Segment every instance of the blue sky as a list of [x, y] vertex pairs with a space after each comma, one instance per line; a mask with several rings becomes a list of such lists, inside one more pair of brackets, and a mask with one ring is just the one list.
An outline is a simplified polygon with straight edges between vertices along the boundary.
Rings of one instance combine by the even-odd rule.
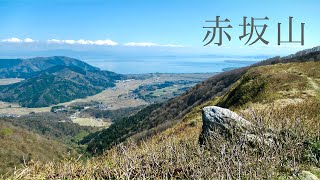
[[[270, 0], [266, 1], [256, 0], [228, 0], [224, 1], [210, 0], [89, 0], [15, 0], [0, 0], [0, 51], [2, 56], [9, 52], [19, 52], [23, 56], [23, 52], [36, 51], [59, 50], [124, 52], [166, 52], [182, 54], [231, 54], [254, 55], [284, 55], [300, 50], [320, 45], [320, 23], [319, 19], [320, 0]], [[259, 18], [268, 16], [270, 20], [258, 22], [269, 25], [263, 38], [271, 42], [267, 47], [260, 42], [251, 46], [244, 45], [245, 41], [238, 38], [242, 33], [241, 25], [243, 16]], [[219, 47], [215, 45], [203, 48], [203, 41], [206, 31], [202, 27], [208, 25], [205, 21], [214, 19], [218, 15], [223, 19], [228, 18], [233, 28], [228, 31], [232, 38], [230, 42], [224, 37], [224, 44]], [[289, 16], [293, 16], [293, 39], [300, 38], [300, 23], [305, 22], [305, 47], [299, 44], [277, 45], [277, 23], [281, 22], [283, 26], [283, 37], [287, 36], [287, 25]]]

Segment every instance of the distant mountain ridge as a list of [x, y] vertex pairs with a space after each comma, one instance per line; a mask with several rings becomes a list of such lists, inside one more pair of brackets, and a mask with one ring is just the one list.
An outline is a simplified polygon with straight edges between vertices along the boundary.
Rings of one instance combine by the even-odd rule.
[[284, 59], [288, 59], [297, 57], [305, 55], [311, 53], [315, 53], [320, 52], [320, 46], [318, 46], [308, 49], [303, 50], [298, 52], [294, 54], [289, 55], [285, 57], [282, 58]]
[[101, 69], [94, 67], [80, 60], [67, 57], [63, 56], [54, 56], [52, 57], [40, 57], [25, 59], [0, 59], [0, 78], [28, 78], [33, 74], [31, 73], [42, 71], [51, 67], [58, 66], [73, 66], [81, 68], [88, 71], [96, 71]]
[[13, 75], [19, 75], [18, 77], [26, 78], [25, 80], [18, 83], [8, 85], [0, 86], [0, 100], [8, 102], [13, 102], [18, 103], [22, 106], [27, 107], [44, 107], [73, 100], [77, 98], [82, 98], [99, 93], [100, 92], [109, 87], [115, 86], [114, 82], [117, 80], [124, 79], [125, 76], [109, 71], [103, 71], [79, 60], [66, 57], [59, 57], [42, 58], [36, 58], [24, 60], [15, 60], [10, 64], [6, 64], [10, 67], [6, 68], [3, 65], [12, 60], [7, 60], [1, 63], [2, 68], [1, 69], [0, 74], [6, 77], [9, 77]]

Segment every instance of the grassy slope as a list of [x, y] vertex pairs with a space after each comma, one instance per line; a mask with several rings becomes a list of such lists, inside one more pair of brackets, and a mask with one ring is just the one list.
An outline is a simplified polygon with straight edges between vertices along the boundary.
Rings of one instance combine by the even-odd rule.
[[34, 160], [49, 161], [58, 160], [63, 158], [63, 155], [65, 155], [70, 151], [73, 153], [67, 146], [56, 141], [46, 138], [34, 133], [20, 127], [15, 126], [10, 123], [6, 121], [0, 120], [0, 163], [0, 174], [12, 171], [16, 167], [21, 168], [24, 162], [27, 163], [32, 159]]
[[[157, 134], [138, 145], [129, 143], [115, 147], [103, 155], [89, 160], [85, 163], [77, 161], [68, 161], [47, 164], [37, 163], [30, 166], [27, 172], [23, 173], [21, 177], [48, 177], [52, 178], [73, 177], [91, 178], [95, 177], [108, 178], [112, 177], [119, 178], [133, 177], [164, 178], [172, 177], [177, 178], [197, 178], [201, 177], [214, 178], [228, 178], [247, 178], [251, 179], [290, 176], [300, 174], [305, 168], [320, 176], [320, 170], [316, 168], [320, 163], [306, 155], [319, 153], [319, 148], [315, 142], [319, 141], [320, 119], [319, 109], [320, 109], [319, 95], [320, 75], [320, 62], [280, 64], [271, 66], [257, 67], [250, 70], [235, 83], [227, 94], [205, 102], [192, 109], [177, 125]], [[253, 123], [258, 125], [260, 130], [270, 129], [281, 138], [281, 146], [243, 149], [239, 148], [238, 142], [229, 142], [219, 139], [215, 142], [215, 149], [206, 150], [198, 145], [198, 140], [201, 129], [201, 110], [203, 106], [216, 104], [228, 107], [238, 112]]]
[[233, 87], [223, 98], [218, 104], [220, 106], [230, 108], [244, 107], [255, 103], [263, 104], [275, 102], [289, 103], [293, 101], [298, 102], [308, 99], [319, 99], [320, 95], [319, 82], [320, 84], [320, 62], [307, 62], [303, 63], [298, 63], [280, 64], [269, 66], [262, 66], [249, 70]]

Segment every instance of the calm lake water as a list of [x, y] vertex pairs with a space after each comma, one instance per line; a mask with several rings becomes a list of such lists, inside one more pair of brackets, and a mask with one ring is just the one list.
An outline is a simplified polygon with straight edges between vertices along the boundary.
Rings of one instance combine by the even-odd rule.
[[88, 59], [85, 61], [92, 65], [100, 68], [104, 70], [108, 70], [119, 73], [124, 74], [130, 74], [153, 73], [157, 72], [162, 73], [198, 73], [217, 72], [221, 72], [229, 68], [235, 68], [247, 66], [259, 61], [259, 59], [235, 58], [209, 58], [201, 57], [203, 58], [195, 57], [174, 57], [168, 56], [166, 57], [123, 57], [125, 58], [117, 57], [113, 57], [94, 59]]

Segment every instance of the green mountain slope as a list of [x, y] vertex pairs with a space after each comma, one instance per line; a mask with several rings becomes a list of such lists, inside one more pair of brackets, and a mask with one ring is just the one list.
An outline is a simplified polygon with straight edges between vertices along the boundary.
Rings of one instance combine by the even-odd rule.
[[46, 113], [38, 113], [27, 115], [22, 116], [17, 118], [7, 118], [2, 120], [10, 123], [15, 126], [20, 127], [46, 137], [50, 137], [50, 138], [69, 145], [71, 141], [77, 143], [78, 139], [77, 138], [82, 135], [86, 135], [90, 133], [95, 132], [97, 128], [84, 126], [80, 126], [79, 124], [74, 123], [69, 119], [67, 115], [61, 114], [57, 114], [48, 112]]
[[73, 66], [81, 68], [87, 71], [94, 71], [99, 70], [99, 69], [79, 60], [67, 57], [61, 56], [56, 56], [52, 57], [41, 57], [26, 59], [0, 59], [0, 78], [27, 78], [32, 77], [34, 72], [38, 72], [49, 68], [55, 66]]
[[21, 82], [4, 86], [0, 86], [0, 100], [10, 102], [17, 102], [21, 105], [27, 107], [43, 107], [69, 101], [77, 98], [81, 98], [96, 94], [108, 87], [113, 87], [115, 80], [121, 79], [122, 76], [111, 72], [103, 71], [87, 71], [81, 68], [70, 66], [55, 66], [40, 72], [38, 72], [36, 76]]
[[118, 143], [123, 142], [127, 138], [133, 135], [138, 130], [144, 128], [146, 128], [150, 125], [143, 123], [143, 121], [142, 120], [148, 116], [150, 112], [154, 110], [159, 107], [159, 104], [154, 104], [145, 108], [134, 115], [123, 119], [118, 122], [114, 123], [110, 126], [108, 131], [104, 130], [100, 131], [90, 134], [82, 139], [80, 142], [82, 144], [88, 144], [88, 148], [89, 152], [94, 153], [102, 153], [105, 149], [109, 149], [110, 148], [114, 145]]
[[70, 148], [63, 144], [51, 139], [46, 138], [20, 127], [15, 126], [5, 120], [0, 119], [0, 163], [0, 174], [1, 174], [13, 171], [15, 167], [21, 168], [24, 163], [28, 163], [31, 159], [35, 160], [48, 161], [61, 160], [70, 150], [74, 155], [76, 152]]

